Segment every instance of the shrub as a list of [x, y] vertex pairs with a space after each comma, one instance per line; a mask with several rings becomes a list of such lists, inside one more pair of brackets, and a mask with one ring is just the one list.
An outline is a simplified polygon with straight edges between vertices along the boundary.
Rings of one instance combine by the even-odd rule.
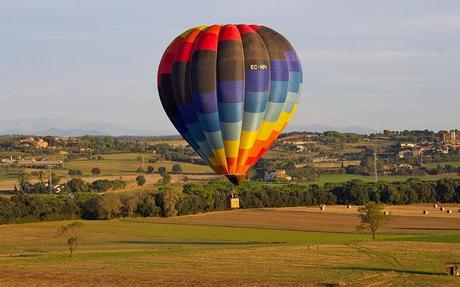
[[176, 173], [180, 173], [182, 172], [182, 168], [180, 164], [174, 164], [172, 167], [172, 172]]
[[147, 169], [148, 174], [149, 173], [153, 173], [154, 171], [154, 167], [152, 166], [148, 166]]
[[146, 181], [144, 176], [140, 175], [136, 177], [136, 181], [138, 185], [138, 186], [142, 186], [144, 185]]
[[97, 167], [95, 167], [91, 169], [91, 173], [93, 176], [97, 176], [101, 174], [101, 169]]

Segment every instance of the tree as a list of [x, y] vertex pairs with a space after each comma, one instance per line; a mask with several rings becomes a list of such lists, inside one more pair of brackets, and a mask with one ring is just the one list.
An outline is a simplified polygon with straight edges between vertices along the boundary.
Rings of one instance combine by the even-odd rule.
[[85, 183], [82, 179], [78, 178], [73, 178], [67, 182], [66, 185], [69, 191], [73, 193], [82, 192], [86, 192], [90, 191], [89, 188], [89, 184]]
[[162, 166], [161, 165], [158, 169], [158, 172], [160, 175], [166, 172], [166, 168]]
[[138, 202], [137, 209], [140, 214], [145, 217], [157, 216], [160, 215], [160, 208], [156, 205], [155, 196], [150, 194], [148, 194], [142, 199]]
[[102, 219], [109, 220], [116, 217], [120, 216], [122, 207], [121, 197], [117, 194], [111, 194], [109, 193], [104, 195], [97, 198], [97, 206], [98, 210], [97, 211], [98, 219]]
[[154, 167], [149, 165], [147, 168], [147, 172], [149, 173], [153, 173], [154, 171]]
[[377, 230], [384, 225], [388, 218], [383, 211], [383, 205], [370, 201], [364, 206], [359, 208], [358, 210], [361, 223], [358, 227], [358, 230], [368, 229], [371, 233], [373, 239], [375, 239]]
[[438, 200], [442, 202], [454, 202], [456, 192], [455, 191], [455, 183], [453, 180], [449, 179], [442, 179], [437, 181], [436, 188], [437, 192]]
[[135, 196], [126, 196], [128, 197], [123, 197], [121, 198], [122, 206], [121, 208], [122, 216], [127, 217], [134, 217], [138, 204], [138, 198]]
[[43, 183], [44, 179], [45, 176], [43, 171], [40, 170], [38, 173], [38, 178], [41, 183]]
[[146, 181], [144, 176], [140, 175], [136, 177], [136, 181], [138, 185], [138, 186], [142, 186], [144, 185]]
[[61, 181], [61, 177], [53, 173], [51, 176], [51, 184], [54, 185], [60, 184], [58, 183]]
[[30, 181], [31, 176], [30, 174], [25, 172], [21, 172], [18, 176], [18, 181], [20, 188], [21, 191], [24, 191], [25, 188], [24, 188], [28, 183], [29, 179]]
[[57, 229], [57, 236], [63, 238], [65, 246], [68, 248], [69, 252], [69, 256], [73, 256], [72, 255], [78, 244], [79, 231], [82, 227], [84, 225], [80, 222], [76, 221], [62, 226]]
[[177, 215], [177, 212], [176, 205], [179, 200], [179, 195], [177, 191], [172, 190], [168, 188], [166, 188], [161, 191], [159, 198], [161, 211], [161, 216], [165, 217], [169, 217]]
[[182, 168], [180, 164], [174, 164], [172, 167], [172, 172], [176, 173], [180, 173], [182, 172]]
[[160, 181], [161, 184], [167, 184], [171, 182], [171, 177], [168, 172], [165, 172], [161, 174], [162, 178]]
[[101, 169], [97, 167], [93, 167], [95, 168], [91, 169], [91, 173], [93, 176], [97, 176], [101, 174]]

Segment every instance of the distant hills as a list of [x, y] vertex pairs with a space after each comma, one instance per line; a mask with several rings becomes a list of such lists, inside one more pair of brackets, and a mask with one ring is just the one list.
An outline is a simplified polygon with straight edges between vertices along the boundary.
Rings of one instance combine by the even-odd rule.
[[[150, 136], [171, 135], [178, 133], [171, 130], [144, 130], [130, 129], [123, 126], [102, 121], [88, 121], [59, 118], [47, 118], [29, 119], [23, 118], [19, 119], [0, 120], [0, 135], [14, 134], [46, 136], [46, 135], [59, 136], [72, 136], [95, 135], [128, 136]], [[372, 129], [354, 126], [344, 127], [340, 127], [321, 125], [289, 125], [285, 131], [297, 131], [318, 132], [331, 131], [348, 132], [362, 134], [376, 133], [377, 131]]]
[[124, 135], [139, 136], [145, 135], [149, 136], [158, 135], [171, 134], [173, 131], [164, 131], [163, 133], [160, 131], [140, 130], [130, 129], [123, 126], [101, 121], [87, 121], [58, 118], [40, 118], [36, 119], [12, 119], [0, 121], [0, 134], [4, 135], [9, 134], [34, 135], [43, 136], [49, 135], [56, 136], [72, 136], [95, 135], [103, 135], [120, 136]]
[[322, 125], [288, 125], [286, 129], [284, 130], [287, 132], [298, 131], [315, 132], [336, 131], [344, 133], [370, 134], [379, 132], [379, 131], [372, 129], [363, 127], [353, 126], [342, 127]]

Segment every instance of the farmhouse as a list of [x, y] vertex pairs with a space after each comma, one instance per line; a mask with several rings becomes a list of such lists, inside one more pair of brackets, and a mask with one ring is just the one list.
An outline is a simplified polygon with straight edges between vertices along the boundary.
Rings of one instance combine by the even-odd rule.
[[273, 182], [279, 180], [285, 180], [289, 181], [292, 180], [292, 177], [288, 175], [287, 175], [285, 170], [276, 170], [278, 171], [273, 171], [266, 174], [264, 180], [267, 182]]
[[49, 143], [40, 138], [36, 139], [32, 137], [31, 137], [21, 140], [20, 139], [20, 144], [27, 147], [29, 146], [33, 146], [37, 148], [47, 148]]

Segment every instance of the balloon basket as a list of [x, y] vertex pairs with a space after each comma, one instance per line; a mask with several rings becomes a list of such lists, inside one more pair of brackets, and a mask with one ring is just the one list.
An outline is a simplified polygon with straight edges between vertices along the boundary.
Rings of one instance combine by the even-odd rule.
[[237, 195], [237, 191], [235, 185], [232, 189], [231, 195], [228, 200], [228, 207], [231, 209], [239, 209], [240, 207], [239, 203], [239, 199]]
[[240, 208], [239, 203], [239, 198], [235, 197], [231, 197], [233, 198], [229, 198], [228, 203], [230, 209], [238, 209]]

